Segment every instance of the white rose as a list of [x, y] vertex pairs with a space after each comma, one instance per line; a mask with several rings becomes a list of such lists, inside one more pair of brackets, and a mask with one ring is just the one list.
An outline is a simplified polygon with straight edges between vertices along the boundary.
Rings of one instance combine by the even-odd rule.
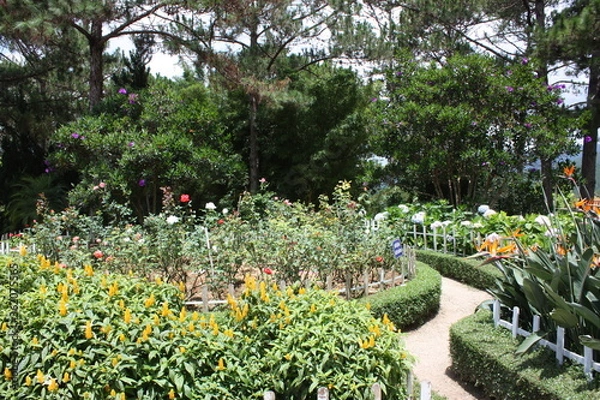
[[166, 219], [166, 222], [170, 225], [177, 223], [180, 220], [179, 217], [172, 215]]
[[212, 202], [208, 202], [210, 203], [206, 203], [205, 208], [205, 209], [210, 210], [215, 210], [216, 208], [215, 204]]

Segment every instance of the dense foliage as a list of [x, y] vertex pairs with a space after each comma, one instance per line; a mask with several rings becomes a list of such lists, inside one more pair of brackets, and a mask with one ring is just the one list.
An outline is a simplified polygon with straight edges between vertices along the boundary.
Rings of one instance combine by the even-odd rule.
[[157, 398], [261, 398], [264, 391], [271, 390], [288, 399], [314, 399], [318, 387], [327, 385], [336, 399], [368, 399], [372, 383], [379, 382], [390, 397], [396, 398], [404, 395], [407, 373], [411, 359], [401, 346], [393, 325], [385, 316], [382, 320], [374, 319], [364, 305], [344, 301], [324, 291], [292, 287], [280, 290], [267, 282], [247, 277], [244, 292], [239, 299], [229, 298], [229, 311], [216, 314], [201, 314], [183, 307], [183, 288], [164, 283], [158, 277], [153, 284], [131, 276], [106, 273], [87, 265], [67, 268], [44, 257], [17, 256], [1, 259], [0, 289], [4, 298], [14, 295], [19, 304], [18, 311], [4, 306], [1, 311], [0, 366], [4, 376], [0, 380], [0, 392], [4, 398], [39, 399], [88, 398], [92, 399]]

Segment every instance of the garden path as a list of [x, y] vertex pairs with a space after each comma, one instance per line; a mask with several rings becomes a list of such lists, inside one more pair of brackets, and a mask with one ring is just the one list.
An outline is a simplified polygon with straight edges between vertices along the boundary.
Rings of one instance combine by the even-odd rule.
[[478, 305], [491, 297], [488, 293], [473, 288], [453, 280], [443, 277], [441, 294], [440, 309], [436, 316], [419, 328], [406, 333], [404, 338], [408, 351], [416, 357], [416, 363], [413, 369], [415, 376], [415, 385], [422, 381], [430, 381], [434, 391], [450, 400], [488, 400], [485, 396], [475, 388], [457, 381], [450, 370], [451, 360], [449, 352], [449, 328], [455, 322], [473, 313]]

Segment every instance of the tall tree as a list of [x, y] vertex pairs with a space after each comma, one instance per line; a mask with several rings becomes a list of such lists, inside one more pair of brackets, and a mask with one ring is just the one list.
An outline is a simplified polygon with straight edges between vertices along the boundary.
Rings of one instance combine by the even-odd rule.
[[221, 78], [221, 83], [232, 90], [244, 90], [249, 108], [247, 125], [248, 139], [250, 191], [257, 191], [260, 169], [259, 128], [256, 123], [260, 105], [286, 89], [286, 75], [281, 69], [281, 61], [293, 54], [302, 55], [297, 60], [296, 70], [304, 70], [310, 65], [334, 58], [369, 57], [371, 45], [375, 43], [368, 24], [357, 19], [361, 7], [355, 2], [344, 0], [240, 0], [201, 1], [191, 2], [191, 11], [199, 9], [206, 12], [180, 14], [171, 20], [179, 40], [174, 45], [183, 46], [195, 56], [197, 69], [203, 71], [207, 70], [213, 79]]
[[131, 0], [101, 1], [87, 0], [82, 1], [48, 0], [6, 0], [0, 12], [0, 30], [9, 32], [13, 35], [20, 35], [33, 41], [42, 41], [50, 40], [72, 30], [83, 36], [87, 46], [87, 58], [89, 69], [89, 105], [92, 110], [103, 98], [104, 74], [103, 55], [110, 40], [118, 37], [157, 31], [150, 24], [150, 17], [168, 5], [175, 4], [172, 0]]
[[549, 57], [572, 62], [576, 73], [584, 73], [588, 75], [586, 107], [590, 115], [589, 122], [585, 130], [582, 158], [582, 171], [583, 183], [581, 187], [581, 194], [593, 200], [596, 184], [596, 164], [598, 141], [598, 130], [600, 126], [600, 41], [599, 37], [600, 27], [600, 0], [574, 0], [567, 7], [554, 16], [554, 24], [543, 47], [548, 53]]
[[[493, 206], [510, 192], [511, 175], [522, 174], [526, 166], [542, 158], [553, 158], [569, 149], [571, 142], [567, 121], [561, 114], [557, 102], [560, 98], [556, 90], [548, 90], [543, 80], [534, 77], [531, 67], [525, 63], [506, 67], [498, 64], [494, 59], [478, 55], [452, 57], [441, 67], [434, 63], [425, 68], [414, 62], [407, 62], [402, 69], [389, 72], [389, 97], [376, 102], [379, 124], [375, 126], [374, 136], [378, 138], [378, 155], [386, 157], [388, 171], [423, 193], [430, 193], [436, 198], [445, 198], [455, 205], [480, 201], [490, 202]], [[546, 144], [545, 148], [536, 145], [543, 140]]]

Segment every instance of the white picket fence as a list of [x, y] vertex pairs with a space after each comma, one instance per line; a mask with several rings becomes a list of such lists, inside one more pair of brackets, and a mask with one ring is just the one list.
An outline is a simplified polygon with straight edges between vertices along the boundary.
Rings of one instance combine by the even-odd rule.
[[[555, 352], [558, 364], [562, 365], [565, 357], [578, 364], [583, 365], [585, 375], [592, 380], [593, 371], [600, 372], [600, 363], [593, 361], [593, 349], [584, 345], [584, 355], [573, 352], [565, 348], [564, 337], [565, 329], [558, 326], [556, 334], [557, 339], [556, 344], [544, 339], [539, 340], [539, 345], [549, 348]], [[501, 303], [496, 299], [493, 303], [493, 318], [495, 327], [501, 326], [510, 330], [514, 339], [519, 335], [527, 338], [532, 333], [519, 327], [519, 318], [520, 308], [515, 306], [512, 311], [512, 321], [507, 321], [500, 318]], [[540, 317], [536, 315], [533, 318], [532, 325], [533, 333], [539, 332], [540, 328]]]
[[[447, 226], [444, 225], [438, 228], [434, 227], [429, 227], [424, 224], [413, 224], [413, 229], [409, 232], [405, 232], [406, 236], [410, 236], [415, 244], [422, 241], [423, 244], [417, 247], [424, 250], [432, 250], [456, 255], [457, 256], [467, 256], [473, 254], [472, 252], [466, 252], [464, 248], [459, 247], [457, 240], [464, 241], [464, 238], [459, 238], [455, 225]], [[469, 242], [475, 246], [481, 244], [483, 240], [481, 234], [471, 229], [468, 234], [469, 238]]]
[[[420, 393], [419, 400], [431, 400], [432, 396], [431, 385], [430, 381], [422, 381], [420, 384]], [[371, 388], [373, 396], [373, 400], [383, 400], [381, 387], [379, 383], [375, 383]], [[330, 400], [329, 390], [327, 387], [320, 387], [317, 391], [317, 400]], [[415, 400], [413, 388], [413, 377], [412, 373], [409, 373], [407, 390], [408, 394], [407, 400]], [[276, 400], [276, 394], [272, 391], [266, 391], [263, 396], [263, 400]]]

